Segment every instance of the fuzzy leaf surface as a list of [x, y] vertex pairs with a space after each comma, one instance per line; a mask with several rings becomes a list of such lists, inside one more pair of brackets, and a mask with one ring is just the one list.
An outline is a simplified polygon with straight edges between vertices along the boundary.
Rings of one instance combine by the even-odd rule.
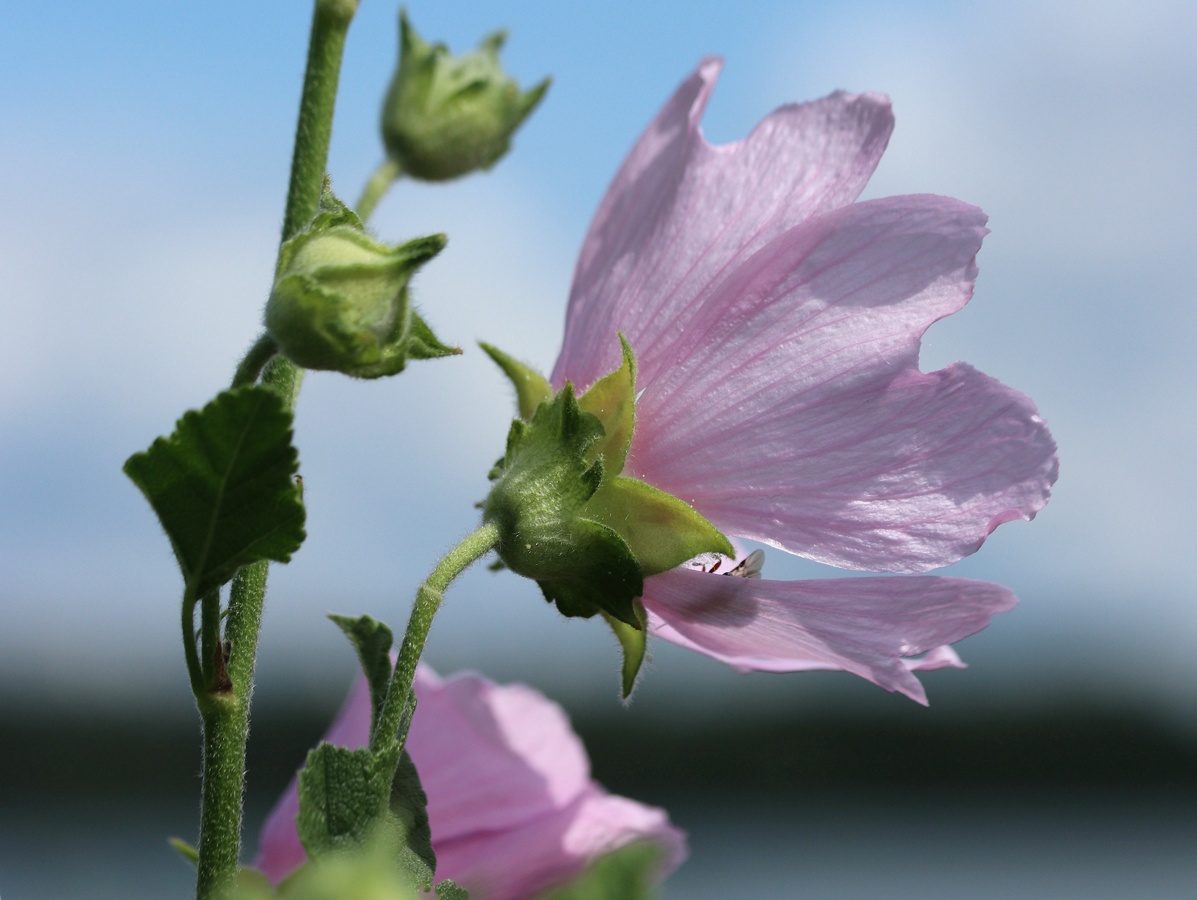
[[250, 385], [223, 392], [201, 410], [185, 413], [170, 436], [158, 438], [145, 452], [132, 455], [123, 470], [146, 496], [169, 538], [188, 589], [198, 597], [227, 583], [241, 566], [264, 560], [287, 562], [304, 540], [304, 509], [294, 477], [299, 463], [292, 441], [292, 417], [279, 394], [265, 386]]

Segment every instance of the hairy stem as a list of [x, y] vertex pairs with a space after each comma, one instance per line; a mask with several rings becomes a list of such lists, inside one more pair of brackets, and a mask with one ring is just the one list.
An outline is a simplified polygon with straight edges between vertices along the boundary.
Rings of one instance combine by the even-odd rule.
[[[266, 586], [267, 563], [246, 566], [235, 576], [231, 588], [224, 644], [214, 650], [222, 677], [212, 679], [196, 697], [203, 723], [203, 775], [197, 887], [197, 900], [216, 900], [232, 893], [239, 865], [246, 747], [255, 660]], [[293, 237], [316, 214], [324, 181], [340, 68], [346, 35], [357, 6], [357, 0], [316, 0], [296, 133], [282, 239]], [[249, 383], [261, 373], [263, 382], [277, 389], [293, 409], [303, 372], [283, 358], [273, 355], [260, 337], [237, 370], [234, 383]]]
[[417, 666], [433, 620], [449, 584], [468, 567], [496, 546], [499, 538], [498, 527], [491, 523], [486, 523], [460, 543], [444, 557], [418, 590], [384, 704], [374, 733], [371, 737], [371, 750], [380, 750], [393, 740], [402, 723]]
[[368, 221], [376, 207], [391, 186], [402, 174], [401, 166], [392, 157], [387, 157], [376, 169], [364, 187], [356, 206], [355, 211], [363, 222]]

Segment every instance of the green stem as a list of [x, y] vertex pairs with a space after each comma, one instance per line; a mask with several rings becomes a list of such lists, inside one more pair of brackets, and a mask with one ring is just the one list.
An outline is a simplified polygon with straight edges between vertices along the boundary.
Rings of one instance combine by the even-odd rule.
[[387, 694], [375, 731], [371, 738], [371, 750], [379, 751], [395, 738], [401, 725], [416, 671], [432, 622], [448, 586], [459, 574], [497, 545], [499, 538], [497, 525], [486, 523], [460, 543], [442, 559], [418, 591]]
[[299, 114], [282, 236], [284, 242], [297, 233], [316, 215], [324, 183], [341, 62], [347, 31], [357, 7], [357, 0], [316, 0]]
[[[203, 775], [197, 887], [197, 900], [215, 900], [226, 897], [235, 885], [239, 863], [246, 746], [257, 645], [265, 596], [267, 564], [263, 562], [242, 568], [231, 585], [225, 640], [229, 648], [226, 677], [205, 685], [196, 697], [203, 723]], [[316, 0], [294, 149], [282, 238], [287, 241], [315, 216], [323, 187], [341, 62], [347, 31], [357, 7], [357, 0]], [[233, 383], [246, 383], [260, 372], [263, 382], [277, 389], [293, 409], [303, 372], [283, 357], [267, 355], [263, 339], [259, 339], [239, 367]], [[184, 612], [184, 629], [194, 610], [194, 600]]]
[[237, 368], [232, 381], [232, 387], [255, 383], [261, 374], [263, 369], [276, 355], [278, 350], [276, 342], [268, 333], [262, 333], [247, 352]]
[[391, 186], [402, 175], [402, 169], [398, 162], [388, 156], [376, 169], [364, 187], [354, 210], [363, 222], [368, 221], [379, 202]]

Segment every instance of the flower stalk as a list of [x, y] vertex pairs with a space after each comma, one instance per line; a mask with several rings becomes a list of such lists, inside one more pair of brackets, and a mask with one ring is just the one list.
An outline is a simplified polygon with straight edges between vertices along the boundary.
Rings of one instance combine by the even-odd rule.
[[434, 617], [438, 610], [445, 591], [451, 582], [473, 563], [497, 546], [499, 539], [499, 528], [492, 523], [486, 523], [462, 541], [442, 559], [418, 590], [386, 697], [371, 742], [371, 749], [379, 750], [398, 733], [409, 704], [409, 699], [417, 668]]

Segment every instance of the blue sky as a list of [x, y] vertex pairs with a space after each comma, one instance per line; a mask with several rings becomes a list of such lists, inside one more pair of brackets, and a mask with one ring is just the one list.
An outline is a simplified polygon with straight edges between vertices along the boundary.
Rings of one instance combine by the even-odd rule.
[[[555, 358], [573, 258], [606, 183], [643, 125], [703, 54], [721, 53], [727, 64], [703, 126], [714, 142], [739, 138], [775, 106], [845, 88], [889, 93], [898, 127], [867, 195], [928, 192], [960, 196], [991, 214], [974, 302], [927, 334], [925, 370], [962, 358], [1034, 397], [1061, 445], [1062, 475], [1054, 500], [1035, 522], [1006, 525], [954, 572], [1010, 583], [1024, 603], [962, 648], [974, 668], [930, 677], [931, 690], [1017, 699], [1074, 687], [1181, 709], [1197, 692], [1193, 509], [1197, 506], [1197, 381], [1192, 210], [1197, 206], [1197, 14], [1188, 3], [1019, 3], [410, 3], [408, 12], [423, 35], [463, 49], [497, 26], [510, 29], [504, 61], [525, 84], [553, 75], [550, 95], [495, 171], [437, 189], [401, 184], [379, 210], [374, 225], [389, 240], [444, 230], [451, 246], [417, 281], [417, 300], [442, 337], [468, 347], [465, 358], [417, 366], [383, 385], [310, 375], [296, 419], [311, 522], [308, 543], [290, 566], [274, 571], [263, 640], [263, 683], [340, 693], [353, 658], [323, 612], [370, 613], [401, 628], [414, 588], [441, 553], [473, 527], [489, 464], [501, 451], [510, 410], [507, 388], [472, 345], [481, 337], [547, 369]], [[0, 61], [0, 156], [7, 213], [0, 222], [0, 605], [0, 681], [7, 696], [126, 693], [187, 704], [177, 627], [178, 574], [145, 502], [119, 472], [122, 461], [226, 384], [235, 360], [256, 332], [273, 265], [308, 26], [305, 3], [284, 2], [177, 4], [79, 2], [19, 4], [5, 13], [9, 49]], [[599, 625], [558, 620], [530, 584], [478, 571], [452, 591], [429, 653], [442, 669], [470, 665], [539, 682], [557, 696], [614, 698], [616, 653]], [[330, 164], [335, 186], [352, 197], [379, 158], [376, 109], [395, 60], [394, 6], [364, 0], [349, 40]], [[637, 703], [685, 706], [685, 686], [702, 677], [716, 696], [775, 697], [799, 703], [822, 691], [864, 695], [848, 676], [735, 676], [713, 663], [661, 646]], [[819, 568], [770, 553], [769, 572], [798, 578]]]

